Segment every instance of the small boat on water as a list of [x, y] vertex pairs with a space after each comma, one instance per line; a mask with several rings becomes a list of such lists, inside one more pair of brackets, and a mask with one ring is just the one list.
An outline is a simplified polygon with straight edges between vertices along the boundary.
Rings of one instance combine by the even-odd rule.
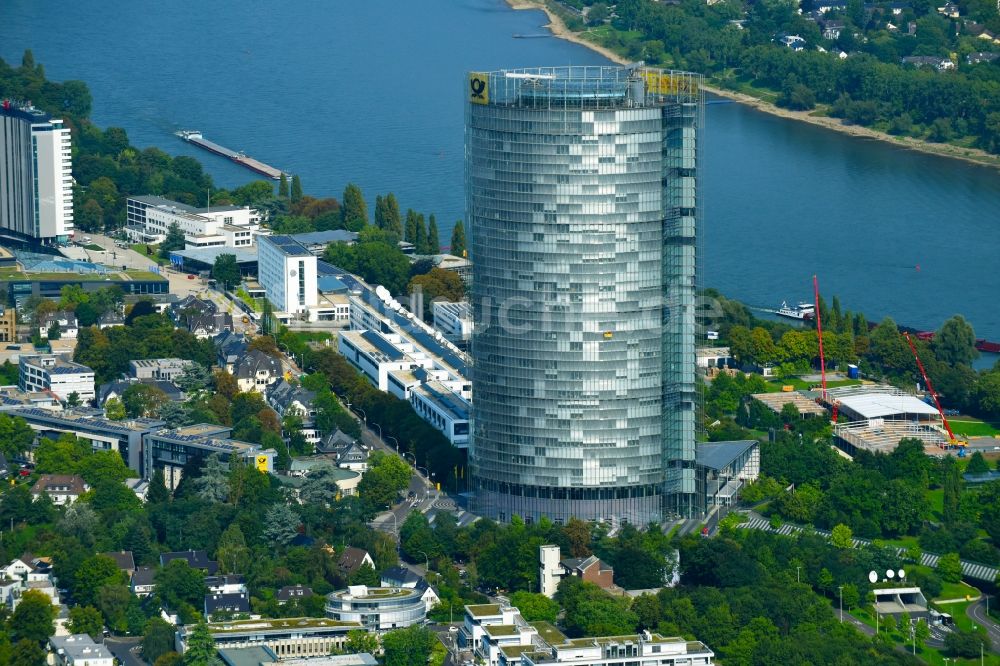
[[781, 307], [773, 312], [777, 315], [793, 319], [800, 320], [813, 319], [815, 312], [815, 308], [814, 304], [801, 302], [794, 306], [790, 306], [783, 301]]

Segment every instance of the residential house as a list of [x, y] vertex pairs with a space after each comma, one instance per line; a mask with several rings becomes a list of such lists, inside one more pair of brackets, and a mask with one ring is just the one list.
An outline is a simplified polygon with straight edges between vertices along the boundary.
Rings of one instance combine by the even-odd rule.
[[346, 547], [338, 560], [338, 569], [344, 578], [348, 578], [365, 565], [371, 566], [374, 570], [374, 562], [370, 555], [366, 550], [354, 547]]
[[127, 389], [136, 384], [144, 384], [162, 391], [169, 402], [183, 402], [187, 397], [185, 393], [171, 381], [152, 379], [122, 379], [103, 384], [97, 388], [96, 399], [98, 405], [104, 406], [110, 398], [116, 398], [120, 400]]
[[76, 339], [79, 328], [78, 321], [75, 315], [72, 311], [60, 311], [44, 315], [38, 319], [37, 324], [38, 334], [41, 338], [48, 339], [48, 332], [54, 326], [58, 328], [59, 332], [59, 338], [64, 339]]
[[384, 588], [405, 588], [416, 589], [422, 592], [422, 599], [425, 604], [427, 612], [440, 602], [440, 598], [424, 577], [403, 566], [397, 566], [384, 571], [380, 578], [380, 585]]
[[845, 22], [840, 20], [825, 20], [821, 24], [823, 39], [834, 40], [838, 39], [845, 28]]
[[139, 380], [162, 380], [172, 382], [185, 373], [194, 362], [189, 360], [177, 358], [158, 358], [156, 359], [138, 359], [129, 361], [129, 374]]
[[109, 310], [98, 317], [97, 322], [98, 328], [103, 329], [118, 326], [124, 326], [125, 322], [124, 316], [116, 310]]
[[969, 65], [974, 65], [982, 63], [990, 63], [1000, 58], [1000, 53], [990, 52], [977, 52], [969, 54], [966, 58], [966, 60]]
[[211, 299], [202, 299], [193, 294], [188, 296], [170, 305], [170, 317], [176, 322], [180, 324], [184, 324], [188, 316], [194, 315], [215, 314], [219, 309]]
[[214, 575], [218, 569], [218, 562], [209, 560], [206, 551], [196, 550], [162, 553], [160, 556], [160, 565], [165, 566], [171, 561], [175, 559], [183, 559], [193, 568], [206, 571], [208, 575]]
[[55, 666], [114, 666], [115, 661], [113, 656], [106, 646], [97, 643], [87, 634], [74, 634], [66, 636], [50, 636], [49, 641], [50, 649], [54, 659]]
[[814, 10], [822, 14], [825, 14], [831, 11], [843, 11], [847, 9], [847, 3], [839, 0], [820, 0], [813, 4]]
[[138, 478], [130, 478], [123, 481], [124, 485], [132, 491], [140, 501], [145, 502], [148, 494], [149, 486], [149, 481]]
[[102, 555], [112, 558], [115, 562], [118, 569], [125, 572], [129, 576], [135, 573], [136, 568], [132, 551], [119, 551], [117, 552], [112, 552], [102, 553]]
[[216, 335], [213, 340], [215, 346], [217, 351], [217, 365], [228, 372], [232, 373], [238, 360], [247, 352], [248, 340], [244, 334], [236, 333], [230, 330], [224, 330]]
[[[319, 450], [333, 456], [338, 466], [342, 468], [363, 473], [367, 470], [370, 451], [365, 445], [338, 430], [332, 435], [326, 438], [324, 447]], [[342, 438], [335, 437], [339, 433]]]
[[775, 40], [794, 51], [802, 51], [806, 46], [806, 40], [800, 36], [796, 35], [788, 35], [780, 34], [775, 39]]
[[11, 475], [12, 471], [9, 463], [4, 454], [0, 451], [0, 480], [6, 479]]
[[249, 593], [245, 591], [241, 592], [225, 593], [210, 593], [204, 596], [204, 613], [206, 617], [210, 619], [214, 616], [221, 615], [230, 615], [240, 613], [250, 613]]
[[925, 67], [932, 67], [938, 71], [953, 70], [955, 66], [954, 62], [949, 59], [938, 56], [908, 56], [902, 58], [902, 63], [912, 65], [918, 68]]
[[234, 594], [243, 592], [247, 592], [244, 575], [235, 574], [219, 574], [206, 577], [204, 582], [209, 592], [213, 594]]
[[204, 339], [216, 336], [223, 331], [232, 331], [234, 327], [232, 315], [226, 312], [207, 314], [191, 314], [186, 317], [186, 329], [200, 339]]
[[937, 7], [937, 12], [948, 18], [956, 19], [960, 17], [960, 8], [956, 3], [948, 1], [941, 7]]
[[236, 379], [240, 391], [245, 392], [254, 391], [263, 394], [268, 386], [280, 379], [283, 375], [283, 368], [280, 360], [261, 351], [256, 349], [245, 352], [235, 365], [233, 373]]
[[913, 10], [910, 2], [902, 1], [889, 2], [887, 6], [893, 16], [899, 16], [905, 12]]
[[0, 607], [10, 607], [13, 603], [18, 591], [22, 588], [23, 582], [18, 579], [8, 577], [0, 573]]
[[84, 493], [91, 489], [79, 475], [42, 475], [34, 485], [31, 490], [32, 495], [36, 498], [43, 492], [47, 494], [53, 503], [58, 506], [68, 505], [75, 501]]
[[155, 575], [157, 570], [153, 567], [143, 566], [136, 569], [130, 581], [130, 586], [132, 593], [139, 597], [144, 597], [153, 593], [155, 589]]
[[19, 557], [12, 560], [2, 569], [0, 569], [0, 573], [7, 578], [14, 579], [24, 582], [31, 580], [43, 580], [48, 577], [51, 572], [51, 558], [45, 557], [36, 557], [29, 553], [25, 553]]
[[311, 588], [303, 585], [283, 586], [276, 595], [276, 599], [279, 604], [284, 604], [291, 601], [312, 597], [314, 593]]
[[550, 598], [554, 595], [561, 580], [568, 576], [576, 576], [587, 582], [593, 583], [604, 589], [610, 588], [613, 584], [613, 567], [593, 555], [581, 558], [561, 558], [559, 545], [543, 545], [539, 547], [540, 575], [540, 592]]
[[267, 388], [267, 401], [283, 420], [287, 416], [296, 416], [300, 418], [302, 423], [301, 432], [307, 441], [314, 445], [320, 441], [321, 433], [316, 428], [316, 417], [317, 411], [313, 403], [316, 397], [316, 392], [308, 390], [299, 385], [293, 384], [282, 378]]

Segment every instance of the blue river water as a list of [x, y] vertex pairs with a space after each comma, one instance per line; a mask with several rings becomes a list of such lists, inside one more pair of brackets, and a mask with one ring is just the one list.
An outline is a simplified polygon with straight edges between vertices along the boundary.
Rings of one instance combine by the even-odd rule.
[[[95, 123], [124, 127], [135, 144], [199, 157], [218, 185], [231, 187], [255, 178], [251, 172], [186, 144], [172, 134], [179, 129], [200, 129], [209, 139], [301, 176], [307, 194], [339, 196], [347, 182], [358, 183], [371, 203], [377, 193], [395, 192], [402, 207], [436, 214], [446, 240], [453, 221], [463, 216], [463, 72], [470, 70], [532, 65], [599, 64], [607, 61], [586, 48], [556, 38], [514, 39], [513, 34], [540, 34], [546, 18], [540, 11], [511, 11], [502, 0], [367, 0], [363, 2], [228, 0], [155, 3], [115, 0], [98, 3], [61, 3], [58, 11], [35, 0], [5, 0], [0, 7], [0, 57], [15, 64], [29, 47], [52, 79], [84, 79], [93, 93]], [[1000, 340], [1000, 275], [996, 261], [1000, 240], [1000, 172], [774, 117], [734, 103], [709, 104], [701, 173], [705, 215], [701, 282], [754, 306], [775, 307], [782, 301], [811, 300], [811, 276], [818, 273], [824, 295], [839, 295], [844, 307], [930, 329], [957, 312], [974, 322], [978, 335]]]

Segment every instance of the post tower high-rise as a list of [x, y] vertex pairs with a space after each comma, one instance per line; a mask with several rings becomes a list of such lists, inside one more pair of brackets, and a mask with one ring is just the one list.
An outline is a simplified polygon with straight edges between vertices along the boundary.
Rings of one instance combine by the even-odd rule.
[[670, 514], [689, 515], [693, 512], [696, 397], [694, 364], [696, 247], [699, 214], [697, 184], [698, 136], [704, 105], [699, 75], [648, 68], [640, 64], [627, 67], [551, 67], [469, 73], [466, 83], [466, 198], [473, 276], [471, 296], [475, 324], [472, 343], [473, 427], [470, 462], [475, 512], [504, 521], [517, 514], [528, 520], [577, 518], [644, 524]]

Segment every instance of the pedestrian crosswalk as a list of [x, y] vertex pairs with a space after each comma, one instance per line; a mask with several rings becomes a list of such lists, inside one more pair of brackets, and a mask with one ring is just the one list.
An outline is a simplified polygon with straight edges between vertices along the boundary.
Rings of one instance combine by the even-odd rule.
[[[742, 528], [767, 531], [787, 536], [803, 531], [802, 527], [786, 523], [782, 523], [776, 527], [772, 526], [769, 520], [751, 513], [746, 521], [740, 524]], [[998, 573], [998, 568], [986, 565], [962, 560], [961, 564], [963, 576], [992, 583], [996, 580]], [[937, 566], [941, 556], [932, 553], [922, 552], [920, 560], [921, 565], [933, 568]], [[855, 537], [852, 541], [855, 548], [870, 545], [872, 541]], [[829, 538], [831, 532], [814, 528], [814, 532]], [[905, 555], [905, 548], [896, 548], [897, 552], [901, 555]]]

